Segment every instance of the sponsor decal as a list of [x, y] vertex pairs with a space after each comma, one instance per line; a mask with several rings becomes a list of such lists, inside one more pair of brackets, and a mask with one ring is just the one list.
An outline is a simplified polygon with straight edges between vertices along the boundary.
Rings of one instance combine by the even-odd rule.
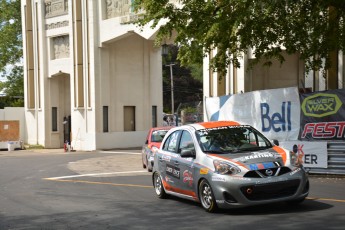
[[303, 165], [304, 167], [313, 168], [327, 168], [327, 142], [323, 142], [319, 141], [320, 142], [312, 141], [291, 141], [287, 142], [280, 142], [280, 144], [283, 148], [291, 150], [296, 156], [297, 157], [296, 161], [296, 165]]
[[254, 159], [265, 158], [275, 157], [275, 155], [271, 153], [267, 152], [268, 153], [253, 153], [252, 155], [248, 156], [246, 156], [234, 159], [236, 160], [244, 162], [248, 160]]
[[[256, 184], [267, 184], [279, 182], [285, 181], [289, 180], [286, 178], [280, 178], [276, 179], [272, 180], [272, 179], [261, 181], [257, 181]], [[273, 178], [273, 177], [267, 177], [269, 178]], [[275, 178], [277, 177], [274, 177], [274, 179]]]
[[191, 187], [193, 184], [193, 177], [192, 172], [188, 171], [190, 170], [185, 170], [183, 173], [183, 182], [185, 183], [189, 183], [187, 184]]
[[265, 163], [251, 164], [249, 166], [251, 171], [252, 170], [258, 170], [262, 169], [275, 168], [276, 166], [274, 162], [263, 162]]
[[167, 161], [165, 162], [170, 162], [171, 158], [171, 156], [163, 155], [162, 156], [162, 160]]
[[292, 152], [297, 155], [297, 157], [296, 164], [298, 165], [302, 165], [303, 163], [303, 159], [304, 155], [305, 155], [303, 150], [304, 144], [295, 144], [294, 146], [293, 144], [293, 148]]
[[267, 103], [260, 103], [261, 115], [262, 131], [265, 132], [269, 132], [272, 130], [271, 129], [275, 132], [287, 131], [291, 131], [291, 101], [287, 101], [289, 102], [282, 102], [281, 111], [281, 113], [277, 112], [273, 113], [274, 114], [270, 115], [270, 105]]
[[170, 183], [174, 183], [174, 182], [170, 177], [166, 176], [165, 178], [166, 182]]
[[307, 123], [304, 127], [301, 137], [301, 138], [305, 138], [308, 134], [312, 136], [311, 137], [315, 139], [332, 138], [343, 138], [345, 133], [345, 122], [343, 121], [341, 122], [329, 122], [311, 123]]
[[293, 175], [301, 170], [301, 168], [298, 168], [296, 169], [290, 173], [290, 177], [291, 176]]
[[318, 93], [311, 96], [305, 98], [302, 103], [301, 108], [305, 116], [315, 117], [319, 117], [318, 118], [327, 116], [332, 115], [337, 113], [339, 109], [342, 105], [342, 103], [338, 96], [335, 94]]
[[212, 176], [212, 181], [216, 181], [225, 182], [225, 178], [217, 176]]
[[345, 140], [345, 109], [344, 104], [345, 98], [345, 94], [343, 89], [325, 91], [325, 93], [302, 94], [300, 95], [301, 105], [301, 122], [299, 135], [298, 139], [305, 140]]
[[234, 176], [230, 177], [230, 179], [234, 180], [247, 181], [251, 181], [251, 179], [249, 178]]
[[167, 163], [166, 168], [166, 173], [169, 175], [179, 179], [180, 177], [180, 169], [171, 165], [168, 165]]
[[235, 122], [232, 124], [230, 125], [235, 125], [233, 126], [228, 126], [229, 124], [228, 124], [225, 126], [221, 124], [220, 125], [222, 126], [218, 127], [208, 128], [201, 130], [199, 130], [199, 132], [201, 135], [205, 135], [209, 134], [210, 131], [217, 130], [223, 130], [236, 129], [240, 127], [251, 127], [248, 125], [239, 125], [239, 124]]
[[209, 169], [205, 168], [201, 168], [200, 170], [200, 174], [204, 174], [202, 175], [208, 174]]

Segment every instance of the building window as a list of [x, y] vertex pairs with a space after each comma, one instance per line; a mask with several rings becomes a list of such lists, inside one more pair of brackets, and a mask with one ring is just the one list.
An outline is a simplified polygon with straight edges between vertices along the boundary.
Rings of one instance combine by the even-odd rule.
[[124, 106], [124, 131], [135, 131], [135, 106]]
[[57, 107], [52, 107], [52, 131], [54, 132], [58, 131], [58, 128], [57, 123], [58, 125], [57, 116]]
[[108, 117], [109, 119], [108, 112], [108, 106], [103, 106], [103, 132], [109, 132], [109, 122]]
[[152, 127], [157, 127], [157, 106], [152, 106]]

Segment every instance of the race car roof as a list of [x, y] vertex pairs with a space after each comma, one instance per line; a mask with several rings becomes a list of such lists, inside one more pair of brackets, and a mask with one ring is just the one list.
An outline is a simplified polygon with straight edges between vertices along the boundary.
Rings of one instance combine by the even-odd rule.
[[211, 121], [209, 122], [205, 122], [193, 124], [190, 126], [192, 126], [197, 130], [203, 129], [214, 128], [228, 126], [240, 126], [241, 124], [241, 123], [233, 121]]

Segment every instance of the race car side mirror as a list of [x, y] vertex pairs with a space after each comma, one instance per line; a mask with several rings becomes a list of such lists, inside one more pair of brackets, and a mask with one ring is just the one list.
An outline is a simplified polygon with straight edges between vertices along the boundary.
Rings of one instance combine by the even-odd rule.
[[274, 138], [273, 143], [277, 146], [279, 146], [279, 141], [275, 139]]
[[188, 158], [190, 157], [195, 158], [195, 150], [186, 149], [182, 149], [181, 152], [180, 156], [184, 158]]

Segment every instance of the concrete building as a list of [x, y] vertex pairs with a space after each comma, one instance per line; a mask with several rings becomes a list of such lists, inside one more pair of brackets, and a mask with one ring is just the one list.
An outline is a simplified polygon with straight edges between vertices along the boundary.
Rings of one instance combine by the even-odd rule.
[[[303, 61], [301, 61], [298, 54], [291, 54], [293, 55], [284, 54], [285, 61], [282, 65], [277, 61], [273, 61], [271, 67], [263, 66], [261, 62], [256, 65], [252, 69], [248, 69], [249, 62], [256, 57], [250, 51], [244, 57], [241, 62], [241, 68], [234, 68], [231, 64], [228, 68], [226, 76], [219, 78], [218, 74], [209, 69], [209, 57], [204, 58], [203, 80], [204, 86], [204, 96], [209, 97], [217, 97], [225, 95], [234, 94], [259, 90], [289, 87], [298, 87], [302, 89], [308, 89], [312, 91], [320, 91], [330, 89], [329, 85], [331, 84], [328, 79], [323, 77], [322, 71], [316, 72], [312, 71], [306, 74], [305, 66]], [[345, 87], [345, 75], [344, 56], [342, 52], [339, 51], [337, 61], [337, 70], [333, 79], [332, 85], [336, 85], [335, 88], [340, 89]]]
[[153, 42], [156, 32], [148, 28], [143, 31], [129, 23], [138, 16], [132, 13], [131, 0], [22, 0], [22, 14], [24, 50], [25, 83], [25, 116], [28, 133], [27, 143], [43, 145], [47, 148], [58, 148], [63, 147], [65, 140], [70, 141], [72, 148], [76, 150], [88, 150], [118, 148], [141, 146], [150, 127], [161, 125], [162, 117], [162, 81], [161, 48], [155, 47]]

